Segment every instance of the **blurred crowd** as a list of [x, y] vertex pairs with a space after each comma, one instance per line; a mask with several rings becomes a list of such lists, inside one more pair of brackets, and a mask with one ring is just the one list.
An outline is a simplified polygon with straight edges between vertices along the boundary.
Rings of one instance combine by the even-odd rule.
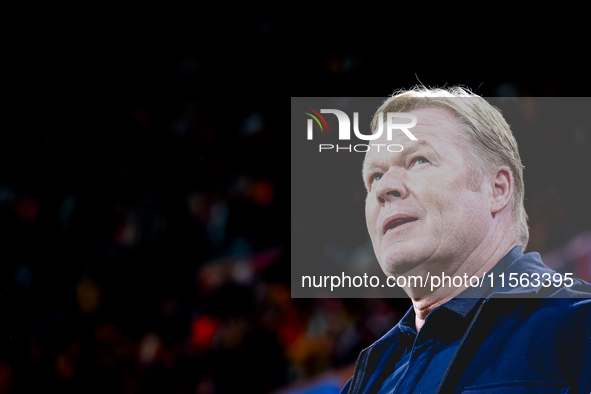
[[[258, 109], [227, 121], [235, 127], [227, 131], [200, 118], [198, 101], [186, 103], [176, 118], [162, 125], [157, 110], [148, 106], [135, 106], [120, 120], [123, 131], [114, 141], [93, 141], [103, 147], [72, 157], [71, 131], [57, 124], [34, 130], [12, 142], [23, 158], [0, 186], [1, 237], [3, 241], [0, 376], [0, 393], [51, 390], [62, 392], [161, 393], [230, 393], [248, 388], [248, 392], [264, 393], [331, 369], [350, 365], [360, 351], [395, 324], [409, 306], [408, 300], [292, 299], [290, 293], [289, 218], [289, 158], [282, 152], [266, 153], [267, 146], [286, 143], [268, 130], [274, 117]], [[95, 134], [83, 142], [101, 137]]]
[[65, 393], [230, 393], [247, 388], [247, 392], [265, 393], [334, 368], [348, 367], [362, 349], [388, 330], [408, 308], [408, 300], [291, 299], [290, 291], [290, 190], [289, 133], [277, 133], [282, 115], [267, 98], [227, 108], [205, 99], [199, 89], [201, 60], [187, 57], [171, 70], [170, 86], [163, 88], [173, 99], [143, 98], [107, 103], [100, 99], [72, 104], [66, 112], [56, 104], [24, 124], [16, 133], [2, 136], [2, 173], [0, 181], [0, 237], [2, 241], [0, 347], [0, 393], [54, 390]]

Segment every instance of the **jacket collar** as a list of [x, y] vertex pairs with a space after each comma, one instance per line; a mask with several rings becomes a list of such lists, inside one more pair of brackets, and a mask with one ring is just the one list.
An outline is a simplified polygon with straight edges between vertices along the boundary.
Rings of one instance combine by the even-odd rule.
[[[487, 298], [530, 297], [536, 296], [546, 289], [542, 284], [546, 281], [541, 277], [545, 274], [549, 274], [550, 279], [555, 272], [544, 264], [539, 253], [534, 252], [523, 254], [519, 246], [510, 251], [510, 255], [519, 248], [519, 255], [517, 259], [514, 259], [504, 272], [504, 280], [500, 280], [497, 274], [495, 278], [496, 282], [491, 293]], [[513, 288], [510, 283], [511, 274], [515, 274], [514, 277], [517, 278], [517, 285]], [[528, 279], [528, 286], [522, 286], [521, 276], [525, 274], [524, 278]], [[535, 281], [532, 277], [534, 273], [539, 275], [538, 285], [534, 287]]]

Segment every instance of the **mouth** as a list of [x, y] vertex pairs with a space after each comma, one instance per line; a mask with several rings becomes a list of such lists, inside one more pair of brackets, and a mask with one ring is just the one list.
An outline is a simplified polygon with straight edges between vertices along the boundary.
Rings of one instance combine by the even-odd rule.
[[398, 227], [402, 226], [407, 223], [413, 222], [418, 220], [418, 218], [413, 217], [406, 215], [396, 215], [394, 216], [389, 218], [385, 221], [383, 229], [385, 235], [388, 231]]

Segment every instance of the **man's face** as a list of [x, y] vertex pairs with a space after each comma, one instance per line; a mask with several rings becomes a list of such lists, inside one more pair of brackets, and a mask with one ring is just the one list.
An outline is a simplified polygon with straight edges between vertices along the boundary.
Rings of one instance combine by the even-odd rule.
[[379, 153], [374, 145], [366, 155], [363, 168], [364, 181], [368, 191], [366, 202], [366, 221], [376, 256], [384, 272], [391, 275], [424, 275], [428, 272], [453, 274], [463, 262], [485, 238], [492, 222], [487, 187], [475, 192], [469, 184], [471, 163], [460, 145], [460, 130], [451, 113], [441, 108], [428, 108], [410, 111], [417, 116], [417, 125], [410, 130], [418, 140], [413, 142], [400, 131], [393, 131], [392, 142], [386, 139], [385, 126], [382, 136], [373, 144], [400, 144], [405, 148], [399, 153], [390, 152], [382, 146]]

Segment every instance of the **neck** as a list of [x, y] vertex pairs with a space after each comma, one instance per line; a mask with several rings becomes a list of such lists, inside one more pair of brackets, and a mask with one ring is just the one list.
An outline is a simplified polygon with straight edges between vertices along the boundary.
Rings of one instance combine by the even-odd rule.
[[493, 243], [486, 245], [479, 245], [458, 267], [454, 272], [450, 273], [446, 272], [445, 275], [453, 278], [457, 276], [462, 277], [462, 286], [459, 287], [444, 285], [427, 294], [422, 294], [418, 296], [412, 293], [412, 289], [405, 289], [412, 300], [416, 316], [415, 321], [416, 328], [418, 332], [424, 324], [426, 318], [431, 311], [447, 302], [471, 286], [465, 282], [464, 277], [469, 278], [473, 276], [480, 278], [488, 272], [507, 254], [517, 245], [512, 231], [504, 233], [501, 237], [501, 242]]

